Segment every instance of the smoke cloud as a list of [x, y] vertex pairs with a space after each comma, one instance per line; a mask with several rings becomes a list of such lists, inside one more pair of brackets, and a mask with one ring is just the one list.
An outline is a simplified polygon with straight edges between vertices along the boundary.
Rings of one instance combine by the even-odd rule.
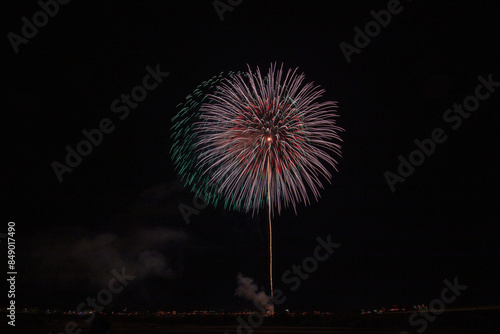
[[238, 286], [235, 291], [235, 295], [257, 303], [263, 306], [267, 311], [273, 312], [274, 310], [270, 296], [267, 296], [264, 291], [260, 291], [256, 284], [254, 283], [252, 278], [243, 276], [240, 272], [237, 276], [237, 280]]
[[36, 243], [32, 243], [31, 251], [37, 255], [32, 259], [31, 268], [37, 272], [36, 276], [42, 281], [60, 285], [72, 285], [86, 282], [89, 286], [99, 287], [108, 283], [111, 269], [121, 270], [124, 266], [127, 272], [135, 276], [137, 281], [148, 278], [171, 278], [176, 275], [171, 263], [171, 256], [176, 250], [179, 244], [184, 244], [188, 236], [183, 232], [170, 228], [151, 228], [145, 227], [137, 230], [127, 231], [123, 233], [103, 233], [93, 235], [87, 231], [75, 228], [75, 232], [62, 234], [58, 233], [36, 236]]

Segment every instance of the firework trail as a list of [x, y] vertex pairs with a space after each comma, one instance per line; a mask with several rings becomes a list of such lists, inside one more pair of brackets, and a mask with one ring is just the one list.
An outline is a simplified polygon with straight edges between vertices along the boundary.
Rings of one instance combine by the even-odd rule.
[[258, 67], [254, 73], [249, 67], [247, 73], [230, 73], [226, 78], [221, 75], [201, 85], [183, 104], [174, 131], [173, 161], [178, 171], [186, 177], [185, 182], [196, 193], [215, 205], [222, 199], [226, 208], [255, 213], [261, 208], [268, 206], [270, 250], [270, 272], [271, 298], [273, 294], [272, 273], [272, 238], [271, 217], [292, 205], [296, 213], [297, 203], [310, 204], [309, 193], [318, 201], [323, 180], [330, 182], [331, 176], [328, 165], [336, 170], [337, 162], [333, 156], [341, 157], [340, 134], [344, 130], [336, 125], [337, 103], [330, 101], [320, 102], [324, 91], [312, 83], [303, 84], [305, 76], [297, 73], [297, 69], [284, 72], [282, 64], [278, 70], [273, 63], [264, 77]]

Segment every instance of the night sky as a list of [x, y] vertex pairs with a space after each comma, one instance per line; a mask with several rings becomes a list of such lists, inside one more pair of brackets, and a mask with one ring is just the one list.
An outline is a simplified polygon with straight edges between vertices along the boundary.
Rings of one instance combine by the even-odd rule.
[[[287, 298], [280, 309], [342, 311], [383, 306], [425, 304], [440, 296], [446, 278], [468, 286], [452, 307], [499, 304], [498, 267], [500, 256], [498, 217], [498, 106], [500, 87], [498, 10], [494, 1], [444, 1], [402, 0], [390, 23], [347, 59], [339, 45], [344, 42], [355, 47], [355, 26], [364, 31], [366, 24], [374, 19], [370, 12], [384, 10], [392, 1], [242, 1], [220, 19], [211, 1], [72, 1], [64, 5], [35, 36], [14, 48], [7, 35], [12, 32], [22, 37], [23, 16], [31, 22], [40, 5], [35, 1], [7, 1], [2, 12], [1, 115], [3, 153], [0, 174], [2, 201], [0, 233], [6, 233], [8, 221], [16, 222], [17, 306], [73, 308], [108, 285], [112, 270], [124, 267], [137, 277], [108, 305], [106, 309], [225, 310], [253, 309], [252, 303], [234, 295], [237, 273], [250, 277], [269, 293], [267, 219], [264, 211], [254, 216], [208, 206], [185, 222], [178, 208], [180, 204], [192, 206], [193, 194], [183, 187], [170, 159], [172, 117], [177, 113], [176, 106], [202, 82], [221, 72], [245, 71], [248, 65], [266, 70], [272, 62], [298, 69], [326, 91], [324, 98], [340, 102], [338, 124], [344, 128], [341, 160], [330, 184], [326, 183], [320, 200], [297, 210], [288, 209], [273, 220], [275, 288], [283, 290]], [[442, 129], [446, 138], [392, 193], [383, 173], [398, 173], [399, 155], [407, 159], [417, 147], [414, 141], [429, 139], [436, 128]], [[74, 149], [85, 138], [81, 131], [95, 129], [107, 117], [114, 127], [70, 173], [64, 173], [60, 183], [52, 165], [54, 161], [65, 164], [67, 144]], [[283, 273], [313, 254], [319, 237], [341, 244], [294, 292], [280, 278]], [[144, 82], [148, 67], [170, 73], [121, 120], [122, 113], [113, 112], [111, 103]], [[479, 90], [483, 94], [490, 93], [466, 119], [446, 111], [476, 93], [481, 77], [494, 83]], [[6, 264], [6, 242], [1, 240], [2, 258]]]

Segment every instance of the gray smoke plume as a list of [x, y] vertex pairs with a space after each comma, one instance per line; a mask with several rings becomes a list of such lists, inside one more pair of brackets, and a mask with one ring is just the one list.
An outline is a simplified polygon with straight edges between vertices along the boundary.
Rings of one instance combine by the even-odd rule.
[[267, 296], [264, 291], [260, 291], [256, 284], [254, 283], [252, 278], [243, 276], [240, 272], [237, 276], [237, 280], [238, 286], [235, 291], [235, 295], [257, 303], [263, 306], [267, 311], [273, 312], [274, 310], [270, 296]]
[[177, 274], [172, 266], [171, 259], [179, 244], [184, 244], [189, 237], [183, 232], [172, 228], [162, 228], [140, 227], [131, 231], [95, 234], [90, 231], [75, 227], [63, 234], [55, 231], [51, 234], [45, 234], [37, 235], [30, 244], [32, 256], [29, 270], [33, 271], [32, 275], [42, 281], [57, 284], [81, 286], [83, 284], [98, 287], [107, 284], [110, 278], [110, 271], [114, 269], [120, 271], [124, 266], [129, 274], [136, 276], [136, 281], [149, 278], [172, 278]]

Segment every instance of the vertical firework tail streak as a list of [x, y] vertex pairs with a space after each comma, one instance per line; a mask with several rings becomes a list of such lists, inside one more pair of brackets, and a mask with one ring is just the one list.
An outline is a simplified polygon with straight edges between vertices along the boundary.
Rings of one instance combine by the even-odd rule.
[[331, 175], [326, 165], [331, 165], [335, 170], [337, 162], [329, 153], [340, 156], [341, 152], [339, 133], [344, 130], [337, 126], [335, 121], [337, 105], [335, 101], [318, 102], [324, 92], [312, 83], [303, 84], [304, 74], [297, 75], [297, 69], [288, 71], [284, 77], [283, 66], [278, 70], [272, 64], [266, 77], [262, 77], [259, 68], [254, 74], [250, 69], [244, 74], [236, 74], [221, 81], [217, 88], [201, 106], [199, 117], [193, 128], [195, 153], [198, 157], [197, 166], [207, 177], [206, 186], [215, 188], [229, 207], [254, 212], [267, 205], [269, 200], [273, 216], [276, 208], [279, 215], [282, 208], [292, 206], [296, 212], [297, 203], [309, 204], [308, 192], [313, 193], [315, 200], [319, 198], [319, 188], [322, 188], [321, 177], [330, 183]]

